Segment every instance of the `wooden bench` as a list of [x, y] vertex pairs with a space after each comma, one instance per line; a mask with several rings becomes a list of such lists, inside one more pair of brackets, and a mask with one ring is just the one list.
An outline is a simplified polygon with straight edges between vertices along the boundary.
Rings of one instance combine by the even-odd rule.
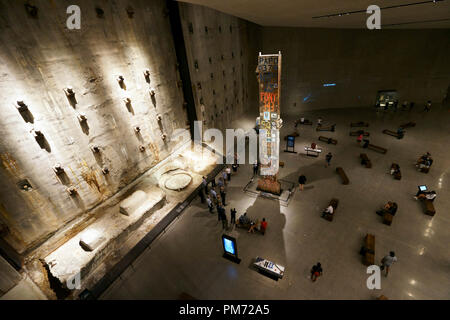
[[337, 140], [330, 138], [328, 138], [324, 136], [319, 136], [319, 141], [327, 142], [328, 144], [332, 143], [331, 144], [337, 145]]
[[357, 122], [352, 122], [350, 125], [350, 127], [368, 127], [369, 125], [369, 123], [361, 121]]
[[279, 161], [279, 167], [284, 167], [285, 165], [286, 164], [282, 161]]
[[316, 131], [330, 131], [334, 132], [335, 130], [335, 128], [336, 124], [332, 124], [334, 125], [326, 126], [318, 126], [316, 129]]
[[349, 180], [342, 167], [337, 167], [336, 170], [337, 174], [338, 173], [342, 180], [342, 184], [346, 185], [349, 184]]
[[301, 119], [295, 121], [295, 126], [299, 125], [297, 124], [308, 125], [312, 125], [312, 122], [310, 120], [306, 119], [305, 119], [303, 123], [299, 120]]
[[399, 165], [395, 163], [392, 163], [391, 167], [391, 171], [393, 168], [396, 172], [394, 174], [394, 178], [398, 180], [401, 180], [402, 174], [401, 176], [401, 172], [399, 168]]
[[387, 149], [374, 145], [369, 143], [368, 145], [368, 149], [370, 149], [377, 152], [385, 154], [386, 152], [387, 154]]
[[367, 234], [364, 239], [364, 243], [363, 250], [364, 254], [363, 255], [363, 263], [367, 266], [376, 264], [375, 263], [375, 236], [371, 234]]
[[348, 134], [351, 136], [360, 136], [358, 135], [363, 134], [364, 137], [370, 136], [370, 133], [368, 132], [363, 131], [365, 130], [359, 130], [357, 131], [352, 131]]
[[387, 212], [386, 211], [383, 215], [383, 223], [387, 225], [391, 225], [393, 219], [393, 215]]
[[432, 216], [434, 216], [436, 211], [435, 210], [433, 203], [433, 201], [426, 199], [424, 200], [423, 200], [425, 208], [425, 214]]
[[404, 128], [415, 127], [416, 125], [416, 123], [414, 122], [410, 122], [400, 125], [401, 128], [406, 129]]
[[381, 295], [376, 299], [379, 300], [389, 300], [386, 296], [382, 295]]
[[332, 221], [334, 216], [336, 212], [336, 210], [338, 206], [339, 200], [335, 198], [334, 198], [330, 200], [329, 205], [330, 207], [330, 204], [333, 208], [333, 214], [327, 214], [323, 215], [323, 218], [329, 221]]
[[368, 154], [362, 153], [360, 155], [361, 163], [363, 166], [364, 164], [366, 168], [371, 168], [372, 166], [371, 162], [367, 155]]
[[381, 131], [385, 134], [393, 136], [399, 139], [403, 138], [404, 134], [399, 134], [396, 132], [390, 130], [384, 129], [386, 130]]

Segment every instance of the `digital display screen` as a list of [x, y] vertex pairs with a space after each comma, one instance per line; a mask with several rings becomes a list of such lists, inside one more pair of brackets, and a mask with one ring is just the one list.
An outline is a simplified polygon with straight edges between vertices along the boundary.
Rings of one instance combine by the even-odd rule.
[[233, 256], [237, 256], [236, 240], [234, 238], [224, 235], [222, 237], [223, 246], [225, 253]]
[[419, 185], [419, 190], [422, 191], [426, 191], [427, 190], [427, 186], [425, 185], [421, 185], [420, 187]]
[[295, 137], [291, 136], [289, 136], [287, 137], [288, 147], [294, 147], [295, 141]]

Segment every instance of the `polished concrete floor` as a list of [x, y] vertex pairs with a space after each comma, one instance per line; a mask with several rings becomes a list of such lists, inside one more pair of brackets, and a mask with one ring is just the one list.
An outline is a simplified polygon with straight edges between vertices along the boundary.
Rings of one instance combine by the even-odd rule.
[[[269, 226], [265, 235], [251, 234], [241, 228], [227, 231], [236, 237], [241, 263], [235, 264], [223, 258], [221, 240], [222, 226], [217, 219], [217, 214], [210, 214], [197, 197], [178, 219], [115, 282], [103, 295], [101, 299], [177, 299], [182, 291], [198, 299], [372, 299], [382, 294], [391, 299], [450, 299], [450, 176], [450, 111], [436, 105], [430, 113], [399, 111], [395, 113], [376, 113], [372, 108], [356, 109], [323, 110], [304, 114], [314, 122], [320, 115], [325, 123], [337, 123], [336, 132], [315, 132], [315, 126], [299, 126], [296, 148], [299, 154], [281, 153], [281, 159], [287, 165], [280, 169], [280, 178], [296, 182], [300, 172], [307, 176], [307, 185], [303, 193], [297, 190], [287, 208], [276, 201], [248, 195], [242, 190], [253, 174], [250, 164], [241, 167], [228, 186], [227, 216], [231, 207], [235, 207], [239, 215], [246, 210], [251, 218], [267, 218]], [[399, 261], [393, 265], [388, 277], [382, 276], [380, 290], [370, 290], [365, 286], [368, 276], [359, 251], [366, 233], [373, 233], [376, 237], [376, 263], [391, 250], [396, 252]], [[361, 148], [356, 142], [356, 138], [349, 135], [350, 121], [369, 121], [370, 142], [388, 149], [387, 155]], [[285, 277], [277, 282], [251, 269], [252, 261], [257, 255], [286, 266]], [[425, 184], [439, 194], [434, 204], [437, 212], [434, 217], [425, 215], [422, 204], [412, 199], [420, 184]], [[375, 211], [389, 200], [397, 201], [399, 208], [391, 226], [384, 225]], [[419, 173], [414, 165], [417, 158], [428, 150], [435, 160], [429, 174]], [[320, 217], [320, 213], [333, 196], [341, 200], [333, 222], [328, 222]], [[416, 127], [407, 129], [403, 140], [380, 133], [384, 129], [395, 130], [401, 124], [411, 120], [418, 122]], [[306, 157], [302, 149], [314, 141], [325, 151], [318, 158]], [[314, 284], [309, 278], [309, 269], [320, 260], [325, 273]], [[399, 164], [403, 175], [401, 180], [395, 180], [388, 173], [392, 161]], [[350, 185], [343, 185], [335, 171], [336, 166], [342, 166], [350, 179]], [[368, 169], [360, 165], [358, 155], [364, 151], [372, 161], [373, 167]], [[284, 119], [283, 136], [293, 131], [294, 118]], [[317, 140], [319, 135], [336, 138], [338, 145], [328, 145]], [[325, 168], [324, 155], [329, 151], [333, 152], [331, 167]]]

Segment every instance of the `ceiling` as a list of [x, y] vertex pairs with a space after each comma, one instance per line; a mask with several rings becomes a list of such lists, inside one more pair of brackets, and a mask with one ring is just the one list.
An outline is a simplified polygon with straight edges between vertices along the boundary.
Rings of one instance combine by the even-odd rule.
[[[433, 28], [450, 28], [450, 0], [436, 0], [435, 4], [433, 0], [180, 0], [185, 2], [202, 5], [255, 23], [264, 26], [297, 27], [336, 28], [366, 28], [366, 21], [369, 16], [366, 12], [368, 5], [378, 5], [381, 9], [381, 28], [406, 28], [410, 29]], [[315, 18], [314, 17], [334, 14], [337, 16]], [[353, 11], [361, 11], [356, 13], [344, 14]], [[336, 15], [343, 12], [342, 16]]]

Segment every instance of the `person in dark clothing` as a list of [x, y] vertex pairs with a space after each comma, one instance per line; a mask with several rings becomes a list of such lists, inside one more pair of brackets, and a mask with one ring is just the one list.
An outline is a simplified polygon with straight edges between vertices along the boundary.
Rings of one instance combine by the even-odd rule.
[[204, 189], [205, 194], [207, 195], [208, 193], [208, 183], [206, 179], [207, 178], [203, 176], [202, 179], [202, 185]]
[[399, 139], [403, 138], [405, 130], [404, 132], [404, 129], [401, 127], [400, 126], [397, 130], [398, 138]]
[[409, 111], [413, 111], [412, 110], [414, 106], [414, 102], [410, 102], [409, 109]]
[[236, 223], [236, 210], [237, 209], [233, 208], [230, 210], [230, 214], [231, 218], [230, 222], [232, 225]]
[[205, 203], [205, 195], [203, 189], [204, 188], [200, 188], [198, 193], [201, 200], [201, 203]]
[[368, 139], [364, 139], [363, 142], [364, 140], [363, 148], [368, 148], [368, 146], [370, 142]]
[[256, 161], [253, 165], [253, 174], [254, 176], [258, 174], [258, 164]]
[[211, 187], [214, 188], [216, 187], [216, 183], [215, 178], [211, 180]]
[[424, 110], [425, 111], [429, 112], [431, 109], [431, 102], [429, 99], [428, 101], [425, 105]]
[[218, 217], [218, 221], [221, 221], [224, 214], [225, 214], [225, 210], [222, 206], [218, 205], [217, 204]]
[[223, 185], [220, 189], [220, 194], [222, 201], [223, 205], [226, 206], [226, 199], [225, 201], [226, 193], [225, 188]]
[[331, 164], [330, 163], [332, 156], [331, 152], [329, 152], [326, 156], [326, 160], [325, 158], [326, 162], [325, 167], [327, 167]]
[[222, 208], [224, 210], [220, 210], [219, 215], [219, 222], [221, 219], [222, 223], [223, 229], [226, 229], [227, 227], [227, 218], [225, 212], [226, 211]]
[[321, 267], [321, 263], [319, 261], [317, 264], [312, 267], [311, 272], [311, 279], [314, 283], [316, 281], [319, 276], [321, 276], [323, 271]]
[[301, 175], [300, 175], [298, 180], [299, 186], [300, 191], [303, 191], [304, 189], [304, 185], [306, 182], [306, 178], [303, 174]]
[[233, 164], [232, 166], [233, 172], [237, 172], [238, 167], [237, 164]]

